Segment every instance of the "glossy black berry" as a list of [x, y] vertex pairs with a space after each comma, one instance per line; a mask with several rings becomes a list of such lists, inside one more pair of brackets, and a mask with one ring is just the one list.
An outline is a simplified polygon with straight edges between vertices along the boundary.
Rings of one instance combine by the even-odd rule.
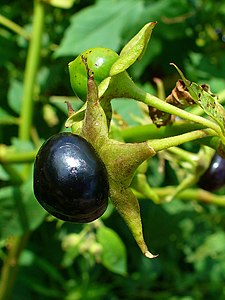
[[225, 185], [225, 161], [222, 157], [217, 154], [215, 154], [208, 168], [204, 174], [201, 176], [198, 186], [208, 191], [213, 191], [217, 190]]
[[70, 133], [63, 132], [55, 135], [48, 139], [42, 146], [37, 154], [34, 166], [34, 194], [39, 202], [49, 213], [58, 218], [67, 221], [81, 223], [91, 222], [101, 216], [107, 208], [108, 202], [108, 186], [107, 173], [104, 164], [90, 143], [80, 136]]

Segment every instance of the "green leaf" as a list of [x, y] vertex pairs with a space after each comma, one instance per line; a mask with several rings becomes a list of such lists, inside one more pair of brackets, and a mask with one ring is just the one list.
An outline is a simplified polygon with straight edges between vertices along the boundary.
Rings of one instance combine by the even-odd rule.
[[124, 28], [127, 24], [131, 25], [140, 13], [142, 10], [142, 3], [138, 1], [132, 0], [112, 1], [114, 0], [106, 0], [102, 1], [99, 1], [94, 5], [88, 7], [75, 14], [71, 19], [71, 24], [67, 29], [59, 48], [55, 53], [56, 57], [73, 55], [73, 56], [82, 52], [89, 48], [98, 47], [106, 47], [117, 51], [122, 43], [122, 35]]
[[1, 213], [0, 218], [0, 239], [8, 238], [10, 236], [20, 235], [37, 228], [43, 220], [46, 213], [41, 207], [38, 203], [33, 194], [32, 185], [32, 181], [30, 180], [20, 186], [11, 186], [5, 187], [0, 190], [0, 209]]
[[132, 99], [118, 98], [112, 101], [112, 107], [114, 112], [120, 115], [125, 122], [130, 126], [139, 124], [135, 121], [135, 119], [140, 118], [144, 119], [143, 118], [143, 115], [140, 107], [137, 101], [136, 101]]
[[112, 229], [103, 226], [98, 228], [97, 233], [97, 239], [100, 244], [101, 244], [102, 248], [102, 254], [101, 258], [102, 260], [102, 264], [109, 270], [115, 273], [123, 275], [126, 275], [127, 271], [127, 261], [126, 263], [127, 258], [125, 246], [120, 238]]
[[152, 31], [156, 24], [156, 22], [150, 22], [143, 27], [125, 46], [122, 50], [119, 58], [113, 65], [110, 71], [110, 76], [112, 76], [122, 72], [129, 68], [136, 60], [140, 60], [143, 56], [146, 49], [151, 36]]
[[21, 140], [17, 137], [13, 137], [11, 141], [11, 143], [14, 149], [19, 152], [25, 152], [30, 150], [34, 150], [34, 147], [31, 141], [25, 141]]

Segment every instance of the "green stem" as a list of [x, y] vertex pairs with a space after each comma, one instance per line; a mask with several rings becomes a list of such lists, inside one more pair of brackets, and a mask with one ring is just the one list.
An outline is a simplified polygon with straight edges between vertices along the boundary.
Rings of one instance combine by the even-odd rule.
[[29, 39], [29, 36], [27, 32], [20, 26], [14, 22], [0, 14], [0, 24], [2, 24], [4, 26], [17, 34], [21, 35], [22, 36], [26, 39]]
[[169, 152], [175, 155], [180, 159], [187, 161], [192, 164], [195, 165], [197, 160], [198, 160], [198, 155], [190, 152], [178, 147], [172, 147], [168, 149]]
[[[148, 140], [157, 139], [161, 139], [174, 136], [188, 132], [204, 129], [204, 126], [200, 125], [201, 124], [190, 123], [186, 121], [178, 121], [176, 123], [158, 128], [153, 124], [133, 126], [124, 129], [120, 131], [121, 136], [125, 142], [142, 142]], [[201, 139], [201, 143], [210, 147], [216, 150], [220, 144], [220, 140], [218, 136], [208, 136]], [[193, 142], [199, 143], [199, 139]]]
[[148, 142], [149, 146], [153, 148], [156, 152], [167, 149], [171, 147], [177, 146], [187, 142], [195, 140], [214, 135], [214, 131], [210, 129], [205, 129], [201, 130], [198, 130], [190, 132], [185, 133], [178, 136], [176, 136], [160, 139], [149, 140]]
[[[193, 188], [189, 188], [179, 193], [178, 199], [189, 201], [197, 200], [198, 201], [210, 204], [214, 204], [220, 206], [225, 207], [225, 196], [223, 195], [217, 195], [213, 193], [211, 193], [202, 189]], [[160, 198], [167, 198], [167, 196], [175, 192], [176, 187], [163, 187], [161, 188], [155, 188], [153, 189], [159, 197]]]
[[29, 234], [26, 234], [20, 237], [16, 237], [15, 239], [9, 247], [8, 255], [5, 259], [3, 267], [1, 272], [0, 291], [0, 299], [2, 300], [6, 300], [10, 299], [10, 298], [12, 291], [18, 268], [18, 261], [21, 253], [25, 245], [28, 238]]
[[34, 87], [39, 62], [41, 46], [42, 37], [43, 33], [44, 17], [44, 3], [38, 0], [34, 0], [34, 5], [33, 31], [28, 51], [27, 59], [25, 68], [24, 81], [24, 87], [22, 103], [21, 114], [21, 122], [19, 128], [19, 138], [22, 140], [28, 140], [30, 136], [30, 132], [32, 121], [33, 109]]
[[19, 163], [29, 163], [33, 162], [37, 153], [37, 150], [31, 150], [33, 151], [23, 152], [10, 152], [2, 153], [2, 156], [0, 151], [0, 163], [4, 164]]
[[[212, 193], [209, 192], [205, 190], [196, 188], [189, 188], [180, 192], [178, 196], [173, 200], [174, 202], [177, 198], [178, 199], [186, 201], [197, 201], [202, 202], [208, 204], [213, 204], [221, 207], [225, 207], [225, 196], [223, 195], [219, 195]], [[159, 197], [160, 201], [155, 204], [160, 204], [165, 203], [167, 198], [172, 194], [174, 194], [176, 190], [176, 186], [168, 186], [166, 187], [152, 188], [152, 191]], [[137, 199], [146, 199], [146, 196], [141, 193], [136, 191], [137, 190], [133, 190], [134, 194], [139, 198]]]
[[174, 115], [178, 116], [181, 118], [200, 124], [204, 126], [213, 129], [220, 137], [221, 133], [221, 130], [219, 126], [215, 123], [209, 120], [199, 116], [193, 114], [174, 106], [167, 103], [154, 96], [147, 93], [146, 93], [142, 96], [144, 96], [143, 102], [150, 106], [152, 106], [160, 110], [168, 113]]
[[204, 127], [213, 129], [215, 131], [214, 135], [217, 135], [223, 138], [223, 135], [221, 129], [217, 124], [211, 121], [200, 116], [195, 115], [177, 107], [165, 102], [157, 97], [148, 93], [147, 93], [138, 87], [134, 83], [126, 72], [121, 73], [114, 76], [110, 79], [110, 83], [106, 91], [104, 93], [104, 86], [99, 85], [99, 95], [101, 96], [100, 100], [104, 102], [108, 99], [119, 98], [131, 98], [140, 101], [161, 111], [165, 112], [169, 114], [178, 116], [183, 119], [203, 125]]
[[161, 100], [165, 100], [166, 98], [165, 90], [164, 85], [162, 80], [158, 78], [155, 78], [153, 79], [157, 87], [157, 97], [161, 99]]
[[141, 125], [128, 127], [121, 130], [121, 135], [123, 139], [127, 142], [141, 142], [145, 141], [149, 139], [159, 138], [163, 138], [177, 135], [196, 130], [200, 130], [205, 128], [203, 125], [192, 123], [185, 121], [178, 121], [174, 123], [175, 124], [164, 126], [158, 128], [153, 124]]

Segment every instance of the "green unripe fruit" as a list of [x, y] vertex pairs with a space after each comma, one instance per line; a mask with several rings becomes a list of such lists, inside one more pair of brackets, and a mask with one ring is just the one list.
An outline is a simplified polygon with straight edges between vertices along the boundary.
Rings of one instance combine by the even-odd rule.
[[94, 74], [94, 78], [97, 85], [99, 85], [103, 80], [109, 76], [110, 69], [114, 63], [118, 58], [118, 54], [114, 51], [108, 48], [92, 48], [85, 51], [79, 55], [76, 59], [69, 63], [69, 69], [70, 81], [72, 88], [74, 92], [81, 100], [86, 101], [87, 97], [87, 71], [84, 63], [82, 57], [87, 60], [87, 64], [89, 68]]

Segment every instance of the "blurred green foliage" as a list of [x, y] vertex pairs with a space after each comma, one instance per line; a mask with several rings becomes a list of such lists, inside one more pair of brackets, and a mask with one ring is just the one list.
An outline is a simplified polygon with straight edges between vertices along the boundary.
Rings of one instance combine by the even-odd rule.
[[[20, 186], [14, 184], [7, 170], [0, 166], [0, 267], [5, 259], [7, 246], [13, 236], [32, 231], [30, 238], [19, 262], [20, 266], [11, 300], [32, 299], [78, 300], [109, 299], [197, 300], [206, 299], [225, 299], [224, 281], [225, 277], [225, 211], [215, 206], [199, 204], [194, 201], [182, 202], [178, 199], [158, 206], [146, 199], [140, 200], [146, 241], [160, 256], [155, 260], [149, 260], [142, 256], [125, 224], [110, 205], [104, 217], [94, 225], [74, 225], [61, 223], [49, 217], [36, 202], [32, 192], [32, 173], [29, 180]], [[77, 0], [68, 10], [46, 4], [45, 30], [41, 53], [41, 57], [37, 81], [35, 88], [35, 111], [33, 119], [33, 139], [39, 143], [60, 130], [65, 130], [64, 125], [67, 115], [64, 101], [69, 99], [77, 109], [82, 103], [74, 97], [69, 82], [67, 63], [81, 52], [89, 48], [98, 46], [109, 47], [119, 52], [125, 43], [148, 21], [157, 21], [150, 44], [142, 61], [131, 67], [130, 75], [147, 90], [156, 91], [154, 80], [155, 76], [163, 80], [167, 95], [172, 90], [177, 78], [177, 72], [168, 63], [175, 62], [191, 80], [201, 83], [209, 83], [214, 93], [223, 93], [225, 84], [225, 24], [225, 3], [221, 2], [198, 0], [116, 0], [81, 1]], [[22, 143], [18, 139], [18, 120], [21, 109], [24, 68], [28, 46], [28, 40], [0, 23], [0, 144], [11, 145], [20, 152], [35, 148], [29, 143]], [[31, 32], [33, 7], [30, 1], [3, 1], [1, 3], [1, 14], [21, 26], [22, 31], [28, 36]], [[164, 186], [177, 183], [172, 170], [168, 164], [160, 174], [160, 160], [156, 157], [149, 162], [147, 177], [152, 186]], [[112, 106], [125, 124], [130, 125], [139, 124], [142, 117], [140, 108], [134, 103], [121, 100]], [[19, 171], [21, 166], [15, 166]]]

